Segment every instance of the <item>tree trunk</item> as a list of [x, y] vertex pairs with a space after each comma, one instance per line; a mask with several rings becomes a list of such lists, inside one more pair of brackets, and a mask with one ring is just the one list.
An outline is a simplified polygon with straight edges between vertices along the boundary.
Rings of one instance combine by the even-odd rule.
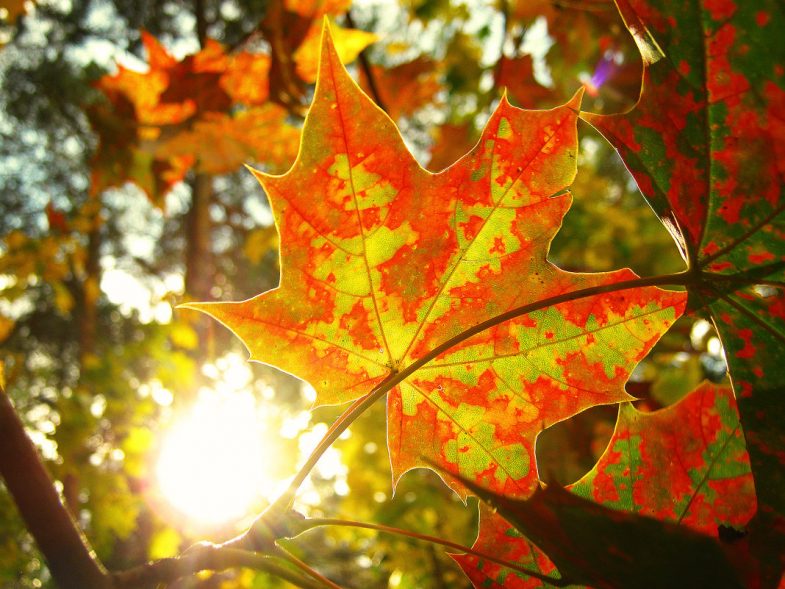
[[5, 392], [0, 387], [0, 472], [30, 533], [44, 556], [54, 580], [61, 589], [109, 589], [112, 581], [104, 572], [100, 564], [92, 556], [87, 544], [67, 510], [61, 502], [51, 479], [40, 459], [33, 443], [24, 431], [24, 427]]
[[192, 182], [192, 202], [186, 217], [186, 250], [185, 289], [188, 297], [198, 300], [206, 300], [210, 298], [210, 291], [212, 280], [212, 260], [210, 244], [211, 231], [210, 206], [212, 199], [212, 179], [207, 175], [197, 173]]

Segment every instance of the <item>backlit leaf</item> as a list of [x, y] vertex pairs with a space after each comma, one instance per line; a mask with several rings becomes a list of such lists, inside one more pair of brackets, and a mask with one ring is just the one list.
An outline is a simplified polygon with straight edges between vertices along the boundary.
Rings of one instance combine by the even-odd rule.
[[619, 8], [646, 61], [643, 90], [638, 105], [626, 114], [614, 116], [583, 115], [617, 147], [645, 196], [675, 238], [699, 281], [690, 290], [696, 306], [708, 306], [724, 344], [755, 477], [759, 504], [766, 514], [785, 517], [785, 369], [785, 165], [785, 46], [781, 39], [785, 18], [781, 2], [770, 0], [755, 2], [734, 1], [696, 3], [671, 0], [618, 0]]
[[[682, 526], [633, 513], [617, 511], [587, 500], [554, 485], [537, 491], [528, 500], [519, 500], [497, 495], [465, 480], [472, 491], [488, 502], [505, 518], [547, 553], [559, 569], [561, 576], [572, 583], [605, 589], [645, 587], [668, 589], [672, 587], [709, 587], [726, 589], [746, 587], [719, 541]], [[526, 584], [506, 577], [499, 581], [488, 577], [475, 586], [496, 588], [539, 587], [540, 580], [532, 579]]]
[[[546, 261], [548, 246], [571, 202], [566, 189], [576, 173], [576, 122], [579, 97], [552, 111], [523, 111], [503, 101], [491, 118], [477, 147], [456, 164], [438, 175], [422, 169], [407, 150], [392, 121], [362, 93], [343, 67], [329, 37], [325, 35], [317, 91], [305, 124], [300, 154], [292, 169], [282, 177], [256, 173], [272, 204], [281, 244], [281, 282], [278, 288], [244, 302], [188, 304], [217, 318], [243, 339], [254, 360], [273, 364], [313, 384], [319, 404], [342, 404], [367, 394], [373, 387], [471, 326], [522, 305], [575, 290], [633, 279], [629, 270], [598, 274], [576, 274], [563, 271]], [[414, 373], [388, 394], [388, 439], [394, 482], [409, 469], [434, 464], [495, 490], [526, 497], [536, 486], [533, 446], [537, 432], [590, 406], [627, 400], [624, 385], [629, 373], [684, 308], [685, 295], [647, 287], [600, 294], [525, 314], [465, 340]], [[464, 487], [453, 480], [450, 485], [461, 493]]]
[[[685, 526], [696, 532], [718, 539], [720, 525], [743, 529], [754, 514], [756, 502], [751, 472], [732, 392], [728, 387], [704, 383], [675, 405], [652, 413], [639, 412], [629, 403], [621, 404], [616, 428], [605, 452], [593, 469], [570, 488], [573, 493], [615, 510], [642, 515]], [[506, 558], [538, 572], [552, 573], [551, 561], [499, 515], [488, 509], [482, 509], [480, 534], [473, 548]], [[540, 581], [470, 555], [454, 556], [479, 588], [486, 579], [505, 587], [540, 587]], [[595, 542], [607, 543], [610, 539], [601, 537], [598, 532]], [[501, 536], [507, 538], [506, 544], [499, 550]]]
[[683, 524], [707, 535], [717, 536], [719, 524], [743, 528], [755, 513], [755, 497], [749, 461], [740, 427], [735, 399], [729, 388], [705, 382], [677, 404], [653, 413], [638, 412], [630, 403], [621, 405], [617, 426], [606, 451], [592, 471], [572, 487], [573, 492], [615, 509], [633, 512]]

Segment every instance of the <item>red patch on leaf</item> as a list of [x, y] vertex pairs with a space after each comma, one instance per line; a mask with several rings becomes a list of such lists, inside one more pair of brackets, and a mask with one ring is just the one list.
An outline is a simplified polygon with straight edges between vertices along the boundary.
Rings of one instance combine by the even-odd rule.
[[736, 2], [733, 0], [705, 0], [704, 3], [705, 8], [709, 11], [712, 19], [716, 21], [724, 21], [731, 17], [737, 10]]
[[753, 358], [757, 350], [752, 342], [753, 332], [751, 329], [741, 329], [737, 331], [737, 335], [744, 343], [744, 347], [736, 352], [736, 358]]

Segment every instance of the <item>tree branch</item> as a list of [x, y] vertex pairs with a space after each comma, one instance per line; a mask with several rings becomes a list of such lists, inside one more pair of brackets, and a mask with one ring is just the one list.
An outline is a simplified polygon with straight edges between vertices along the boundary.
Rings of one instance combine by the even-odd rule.
[[[385, 104], [381, 97], [378, 86], [373, 72], [367, 57], [367, 50], [363, 49], [358, 56], [358, 62], [365, 76], [371, 96], [379, 108], [389, 114]], [[346, 24], [351, 28], [357, 28], [351, 15], [351, 11], [349, 9], [345, 14]]]
[[110, 589], [111, 580], [95, 556], [70, 514], [62, 503], [55, 487], [23, 425], [4, 390], [0, 388], [0, 473], [17, 506], [26, 526], [45, 558], [54, 580], [61, 589]]
[[269, 556], [209, 543], [201, 543], [193, 546], [179, 556], [155, 561], [112, 575], [114, 582], [113, 589], [148, 589], [157, 587], [160, 583], [170, 583], [178, 579], [195, 574], [201, 571], [219, 571], [235, 567], [243, 567], [268, 573], [303, 589], [324, 589], [324, 585], [278, 563]]

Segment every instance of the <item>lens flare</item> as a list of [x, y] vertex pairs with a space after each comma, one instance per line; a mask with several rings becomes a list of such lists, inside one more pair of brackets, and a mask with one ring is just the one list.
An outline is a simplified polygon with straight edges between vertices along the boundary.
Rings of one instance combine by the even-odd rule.
[[164, 437], [156, 467], [158, 488], [167, 502], [184, 516], [199, 524], [214, 525], [231, 522], [246, 516], [262, 497], [269, 494], [277, 482], [270, 477], [274, 452], [265, 441], [263, 424], [260, 420], [254, 397], [249, 393], [224, 394], [203, 390], [198, 400], [188, 413], [180, 417]]

